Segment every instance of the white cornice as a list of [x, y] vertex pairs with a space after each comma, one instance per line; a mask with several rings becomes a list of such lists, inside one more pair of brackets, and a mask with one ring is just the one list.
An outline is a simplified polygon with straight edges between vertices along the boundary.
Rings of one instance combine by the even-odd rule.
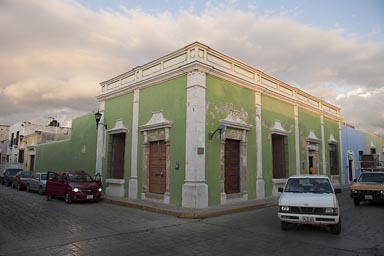
[[211, 75], [234, 82], [242, 86], [285, 101], [336, 120], [340, 120], [340, 108], [328, 103], [263, 72], [198, 42], [195, 42], [181, 49], [150, 62], [142, 66], [139, 66], [127, 72], [113, 78], [100, 83], [102, 91], [96, 98], [100, 101], [106, 100], [133, 91], [131, 90], [147, 87], [160, 82], [169, 80], [197, 69], [205, 72]]

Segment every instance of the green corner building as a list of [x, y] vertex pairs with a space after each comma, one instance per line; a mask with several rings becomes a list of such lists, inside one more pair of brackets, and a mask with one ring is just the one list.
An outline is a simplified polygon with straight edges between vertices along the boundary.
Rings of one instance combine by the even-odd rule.
[[341, 165], [341, 126], [340, 109], [241, 62], [212, 49], [205, 45], [196, 42], [177, 51], [101, 83], [101, 91], [97, 96], [101, 118], [97, 132], [96, 171], [102, 174], [105, 187], [105, 193], [109, 196], [127, 197], [132, 199], [149, 200], [190, 208], [200, 208], [277, 195], [277, 188], [285, 183], [287, 177], [297, 174], [308, 174], [311, 167], [318, 173], [328, 175], [336, 185], [344, 180]]

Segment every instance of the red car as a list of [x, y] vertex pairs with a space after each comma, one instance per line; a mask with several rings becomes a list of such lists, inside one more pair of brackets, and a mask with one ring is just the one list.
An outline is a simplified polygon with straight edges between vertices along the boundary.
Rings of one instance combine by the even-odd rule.
[[94, 180], [90, 175], [83, 171], [70, 171], [68, 172], [63, 172], [61, 175], [54, 172], [49, 172], [45, 192], [48, 200], [54, 197], [64, 197], [66, 203], [68, 204], [74, 201], [99, 201], [101, 197], [102, 191], [100, 180], [100, 175], [96, 176]]

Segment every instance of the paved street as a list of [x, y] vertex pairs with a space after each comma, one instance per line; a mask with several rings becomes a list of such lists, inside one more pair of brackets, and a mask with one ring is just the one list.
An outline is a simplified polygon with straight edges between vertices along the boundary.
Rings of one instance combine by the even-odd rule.
[[384, 205], [363, 205], [355, 207], [347, 192], [340, 195], [339, 200], [342, 210], [343, 228], [340, 236], [329, 233], [326, 229], [317, 227], [299, 227], [286, 231], [281, 231], [279, 221], [276, 216], [277, 207], [271, 207], [202, 220], [186, 219], [109, 204], [103, 202], [66, 205], [62, 200], [46, 201], [45, 197], [34, 193], [22, 192], [0, 185], [0, 255], [149, 255], [331, 255], [384, 255]]

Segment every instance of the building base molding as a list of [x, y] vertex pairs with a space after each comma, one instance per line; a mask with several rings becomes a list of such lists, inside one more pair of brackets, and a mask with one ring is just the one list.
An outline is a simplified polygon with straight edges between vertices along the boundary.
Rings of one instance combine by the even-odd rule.
[[257, 199], [261, 199], [265, 198], [265, 183], [264, 179], [260, 178], [259, 177], [256, 181], [256, 197]]
[[272, 179], [273, 186], [272, 191], [272, 196], [278, 196], [281, 194], [278, 191], [279, 186], [280, 187], [284, 187], [287, 180], [286, 178], [281, 178], [283, 179]]
[[183, 184], [182, 191], [182, 207], [199, 209], [208, 207], [208, 185], [203, 181], [199, 181], [193, 182], [187, 181]]
[[130, 199], [137, 199], [137, 178], [135, 177], [130, 177], [129, 181], [129, 185], [128, 196]]
[[232, 194], [221, 193], [220, 198], [220, 203], [221, 205], [237, 203], [240, 202], [249, 200], [248, 199], [248, 194], [245, 190], [245, 192]]
[[106, 192], [105, 190], [107, 196], [122, 197], [124, 197], [124, 188], [125, 180], [123, 179], [106, 179], [106, 184], [107, 184], [106, 188]]

